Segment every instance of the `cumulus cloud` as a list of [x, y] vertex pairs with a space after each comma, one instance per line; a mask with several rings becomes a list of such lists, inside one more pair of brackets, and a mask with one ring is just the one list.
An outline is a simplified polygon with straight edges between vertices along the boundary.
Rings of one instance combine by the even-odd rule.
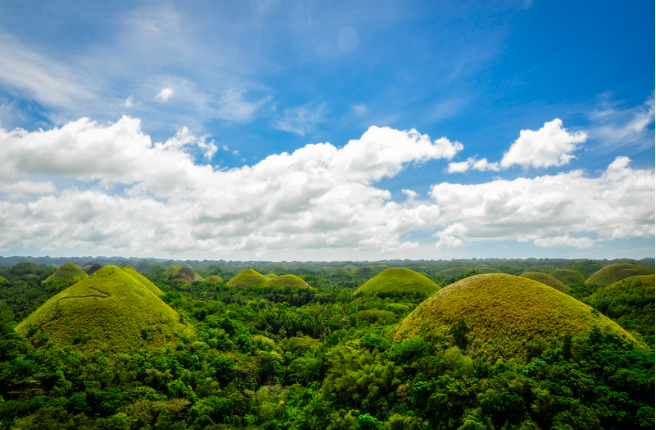
[[561, 119], [555, 119], [549, 122], [545, 123], [543, 127], [536, 131], [530, 130], [521, 130], [519, 138], [515, 141], [504, 155], [500, 163], [501, 167], [507, 168], [513, 165], [519, 165], [523, 167], [530, 167], [539, 168], [555, 166], [561, 166], [568, 163], [574, 157], [573, 153], [577, 148], [577, 144], [585, 142], [587, 134], [583, 132], [570, 133], [564, 128]]
[[[414, 130], [404, 131], [371, 126], [362, 136], [339, 148], [329, 143], [309, 144], [291, 153], [274, 154], [253, 165], [224, 171], [201, 163], [202, 156], [212, 157], [218, 146], [192, 135], [186, 127], [164, 142], [154, 142], [142, 131], [139, 119], [125, 117], [113, 124], [99, 124], [85, 118], [48, 131], [0, 130], [0, 141], [5, 155], [0, 162], [0, 192], [10, 197], [0, 201], [0, 249], [64, 249], [139, 255], [181, 255], [187, 252], [210, 252], [225, 255], [236, 252], [259, 253], [274, 250], [328, 249], [393, 251], [416, 247], [419, 243], [405, 240], [408, 234], [419, 231], [436, 236], [438, 248], [451, 248], [486, 239], [529, 240], [537, 247], [592, 247], [600, 240], [654, 236], [654, 171], [632, 169], [628, 157], [618, 157], [599, 177], [588, 177], [581, 171], [532, 178], [523, 178], [468, 185], [443, 183], [433, 186], [428, 199], [420, 199], [418, 193], [404, 188], [405, 201], [393, 202], [391, 192], [376, 185], [381, 179], [394, 177], [409, 165], [435, 159], [450, 160], [462, 149], [462, 144], [443, 138], [435, 140]], [[44, 177], [52, 178], [51, 183], [35, 179]]]
[[507, 169], [515, 165], [519, 165], [523, 167], [543, 168], [568, 164], [575, 157], [573, 152], [578, 149], [577, 145], [586, 141], [587, 133], [579, 131], [572, 134], [564, 128], [561, 120], [557, 118], [549, 122], [546, 122], [543, 127], [536, 131], [532, 130], [520, 130], [520, 136], [510, 147], [500, 162], [489, 162], [486, 158], [478, 159], [471, 157], [465, 161], [450, 163], [447, 169], [447, 173], [463, 173], [472, 169], [480, 171], [498, 171], [502, 169]]
[[[630, 159], [619, 156], [600, 177], [590, 178], [578, 170], [560, 174], [510, 180], [497, 179], [487, 183], [468, 185], [442, 183], [432, 187], [431, 194], [435, 202], [441, 209], [441, 222], [445, 227], [437, 233], [437, 238], [449, 245], [457, 239], [466, 240], [504, 239], [528, 240], [539, 246], [564, 246], [591, 247], [594, 241], [586, 235], [594, 235], [607, 239], [654, 236], [654, 170], [634, 170], [629, 165]], [[572, 234], [580, 235], [573, 239]]]

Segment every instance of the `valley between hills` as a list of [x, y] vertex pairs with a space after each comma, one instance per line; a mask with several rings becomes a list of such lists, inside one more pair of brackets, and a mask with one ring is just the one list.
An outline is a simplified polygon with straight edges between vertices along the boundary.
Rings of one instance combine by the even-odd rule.
[[485, 260], [346, 262], [281, 262], [185, 261], [112, 258], [0, 258], [0, 429], [349, 429], [353, 430], [654, 429], [654, 259], [632, 260], [496, 259]]

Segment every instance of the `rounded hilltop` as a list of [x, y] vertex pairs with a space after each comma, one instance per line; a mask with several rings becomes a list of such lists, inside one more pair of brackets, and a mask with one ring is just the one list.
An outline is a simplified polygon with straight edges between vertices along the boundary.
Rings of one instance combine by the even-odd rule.
[[124, 270], [112, 265], [108, 265], [99, 269], [90, 276], [55, 295], [14, 328], [17, 332], [26, 337], [36, 340], [42, 335], [62, 347], [72, 345], [77, 349], [87, 351], [106, 348], [118, 352], [129, 352], [144, 348], [174, 346], [179, 337], [193, 335], [192, 327], [180, 322], [180, 316], [157, 296], [154, 291], [131, 274], [132, 269]]
[[88, 275], [79, 267], [73, 263], [68, 262], [60, 267], [54, 272], [44, 280], [42, 282], [43, 285], [47, 285], [52, 284], [66, 280], [74, 283], [87, 277]]
[[647, 275], [654, 274], [654, 269], [649, 267], [635, 264], [613, 264], [604, 267], [593, 274], [585, 281], [585, 284], [601, 287], [607, 286], [626, 278], [634, 276]]
[[567, 292], [571, 291], [571, 287], [568, 286], [560, 281], [549, 275], [545, 273], [541, 272], [526, 272], [521, 275], [521, 277], [533, 280], [549, 286], [563, 292]]
[[618, 325], [589, 306], [553, 288], [529, 279], [505, 274], [483, 274], [464, 279], [442, 289], [422, 303], [401, 322], [396, 333], [396, 339], [408, 339], [415, 336], [421, 336], [441, 347], [448, 347], [456, 343], [476, 354], [518, 360], [525, 359], [527, 355], [526, 343], [557, 345], [562, 343], [563, 336], [575, 334], [595, 326], [613, 331], [625, 338], [635, 340], [632, 336]]
[[356, 290], [353, 294], [378, 293], [389, 293], [393, 292], [404, 293], [415, 293], [428, 296], [441, 289], [435, 282], [423, 275], [410, 269], [404, 268], [390, 268], [383, 271], [367, 281]]
[[574, 270], [568, 269], [556, 269], [549, 274], [554, 278], [563, 283], [567, 285], [580, 284], [585, 283], [585, 277], [580, 273]]
[[292, 274], [279, 275], [271, 274], [263, 275], [251, 268], [247, 268], [227, 282], [226, 285], [230, 287], [260, 287], [283, 288], [306, 289], [313, 289], [310, 285], [301, 278]]

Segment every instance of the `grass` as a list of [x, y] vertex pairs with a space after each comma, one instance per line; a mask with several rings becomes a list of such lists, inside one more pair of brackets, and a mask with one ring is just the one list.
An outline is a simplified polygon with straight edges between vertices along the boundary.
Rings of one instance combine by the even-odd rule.
[[589, 277], [585, 282], [586, 284], [600, 287], [604, 287], [629, 277], [654, 274], [654, 269], [644, 266], [633, 264], [614, 264], [605, 267], [599, 270]]
[[438, 276], [446, 278], [450, 278], [462, 276], [466, 273], [472, 271], [473, 269], [469, 267], [465, 267], [463, 266], [461, 267], [455, 267], [443, 270], [440, 271], [436, 273], [436, 276]]
[[204, 279], [205, 282], [214, 284], [223, 282], [223, 279], [216, 275], [210, 275]]
[[251, 268], [249, 268], [244, 270], [226, 283], [227, 286], [236, 287], [260, 287], [283, 288], [289, 288], [310, 289], [313, 288], [301, 278], [295, 275], [287, 274], [278, 276], [274, 274], [263, 275]]
[[585, 283], [585, 277], [580, 273], [574, 270], [568, 269], [556, 269], [550, 273], [552, 277], [567, 285], [580, 284]]
[[69, 280], [72, 282], [76, 282], [85, 278], [88, 276], [83, 270], [76, 265], [72, 263], [66, 263], [45, 279], [42, 284], [46, 285], [51, 284], [65, 280]]
[[356, 290], [353, 294], [370, 293], [385, 293], [389, 292], [416, 293], [422, 294], [428, 296], [441, 289], [437, 284], [425, 276], [412, 270], [405, 268], [391, 268], [385, 270], [367, 281]]
[[421, 304], [403, 320], [397, 329], [396, 336], [398, 340], [420, 336], [433, 343], [439, 348], [448, 348], [456, 342], [452, 330], [464, 322], [469, 329], [467, 335], [468, 349], [472, 354], [494, 359], [502, 357], [513, 360], [525, 360], [528, 355], [526, 344], [559, 345], [565, 335], [577, 333], [595, 326], [613, 331], [630, 340], [636, 339], [614, 322], [589, 306], [553, 288], [532, 280], [507, 274], [484, 274], [467, 278], [442, 289]]
[[522, 277], [533, 280], [544, 284], [566, 293], [572, 290], [572, 288], [551, 276], [545, 273], [541, 272], [527, 272], [521, 275]]
[[125, 271], [113, 265], [109, 265], [100, 269], [90, 276], [52, 297], [37, 310], [16, 326], [15, 330], [22, 335], [32, 339], [37, 344], [47, 339], [63, 347], [71, 345], [76, 349], [87, 352], [99, 349], [106, 349], [117, 352], [129, 352], [144, 348], [150, 348], [174, 346], [179, 337], [193, 335], [193, 328], [181, 322], [180, 316], [145, 285]]
[[165, 293], [151, 281], [140, 273], [134, 269], [128, 266], [122, 268], [122, 270], [133, 277], [144, 285], [157, 296], [161, 296]]

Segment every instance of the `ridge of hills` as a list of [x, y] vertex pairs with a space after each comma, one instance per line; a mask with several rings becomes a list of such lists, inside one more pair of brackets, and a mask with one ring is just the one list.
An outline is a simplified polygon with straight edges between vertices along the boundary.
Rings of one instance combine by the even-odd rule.
[[544, 284], [566, 293], [572, 290], [572, 288], [551, 276], [545, 273], [541, 272], [527, 272], [521, 275], [522, 277], [533, 280]]
[[226, 283], [226, 286], [233, 287], [263, 287], [282, 288], [313, 289], [310, 285], [301, 278], [292, 274], [279, 275], [271, 274], [263, 275], [251, 268], [246, 268]]
[[442, 289], [423, 302], [400, 323], [395, 336], [397, 340], [420, 336], [442, 347], [449, 347], [459, 335], [461, 347], [476, 353], [519, 360], [525, 359], [528, 353], [526, 347], [527, 343], [552, 345], [561, 343], [564, 335], [571, 335], [596, 326], [614, 331], [623, 337], [635, 341], [633, 337], [616, 323], [587, 305], [553, 288], [529, 279], [505, 274], [485, 274], [466, 278]]
[[53, 273], [44, 280], [42, 282], [43, 285], [46, 285], [62, 281], [64, 279], [76, 282], [85, 278], [88, 276], [83, 270], [73, 263], [67, 263], [60, 267]]
[[605, 287], [623, 279], [630, 277], [642, 275], [649, 275], [654, 273], [654, 269], [649, 267], [635, 264], [613, 264], [604, 267], [593, 274], [585, 281], [585, 284], [601, 287]]
[[128, 352], [143, 348], [149, 349], [174, 345], [179, 337], [194, 334], [191, 326], [181, 323], [178, 313], [161, 300], [149, 287], [130, 274], [130, 270], [123, 270], [110, 264], [98, 270], [88, 277], [69, 287], [52, 297], [34, 312], [17, 325], [15, 330], [23, 336], [30, 338], [38, 334], [44, 334], [51, 341], [63, 347], [71, 345], [80, 350], [87, 351], [108, 347], [118, 352]]

